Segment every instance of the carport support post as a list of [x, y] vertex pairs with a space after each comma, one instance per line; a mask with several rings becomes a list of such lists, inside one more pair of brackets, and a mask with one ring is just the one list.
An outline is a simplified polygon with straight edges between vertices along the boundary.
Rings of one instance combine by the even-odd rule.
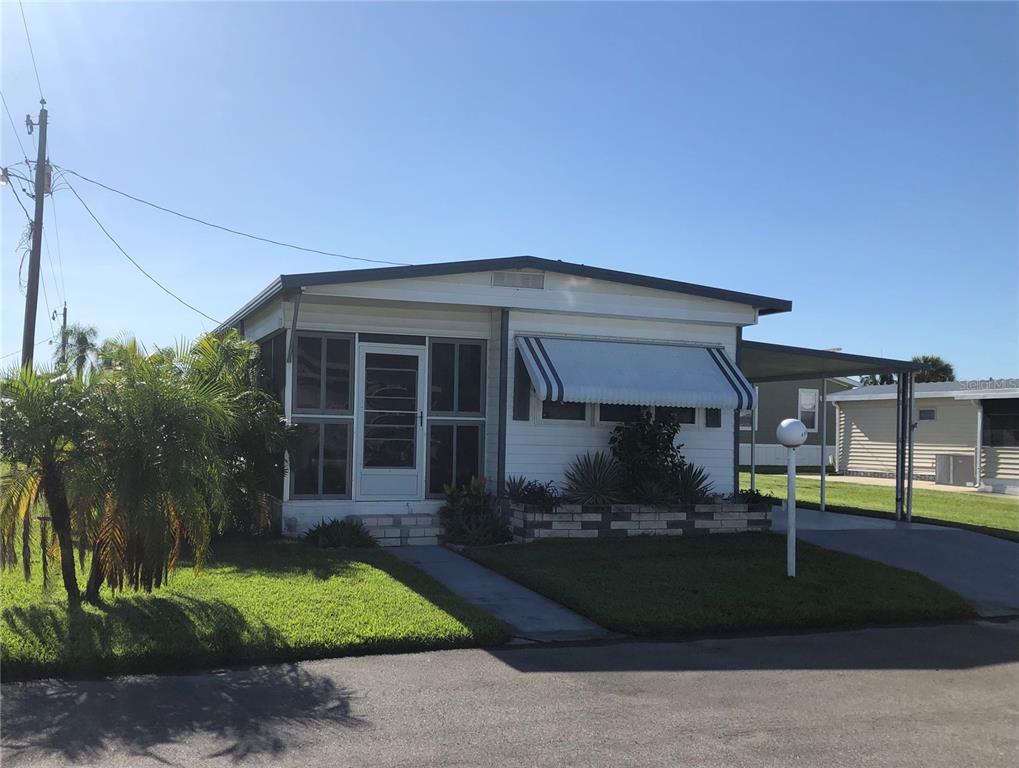
[[796, 493], [795, 489], [796, 483], [796, 448], [788, 447], [787, 472], [787, 576], [795, 578], [796, 574]]
[[826, 507], [826, 441], [827, 435], [826, 412], [827, 378], [823, 378], [821, 392], [819, 422], [819, 428], [821, 441], [820, 452], [820, 511], [824, 512]]
[[904, 386], [902, 372], [899, 371], [896, 382], [896, 439], [895, 454], [896, 458], [895, 467], [895, 515], [897, 520], [903, 520], [903, 492], [904, 459], [903, 446], [904, 442], [903, 427]]
[[907, 441], [908, 455], [908, 461], [906, 469], [906, 520], [911, 521], [912, 508], [913, 474], [914, 462], [913, 458], [914, 440], [914, 432], [917, 423], [914, 417], [914, 373], [910, 372], [907, 379], [907, 413], [908, 437]]

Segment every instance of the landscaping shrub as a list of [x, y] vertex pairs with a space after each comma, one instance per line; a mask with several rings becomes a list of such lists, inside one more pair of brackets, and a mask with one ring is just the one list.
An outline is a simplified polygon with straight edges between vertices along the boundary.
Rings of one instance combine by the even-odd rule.
[[619, 464], [612, 456], [604, 452], [579, 454], [565, 471], [566, 486], [564, 494], [571, 502], [584, 505], [608, 505], [619, 501], [620, 495], [621, 474]]
[[377, 547], [378, 543], [362, 522], [355, 518], [345, 518], [341, 520], [333, 519], [327, 522], [323, 521], [311, 528], [305, 535], [305, 540], [321, 548], [368, 548]]
[[439, 512], [440, 520], [445, 530], [446, 539], [449, 543], [468, 545], [487, 545], [508, 541], [512, 538], [508, 521], [487, 491], [484, 480], [474, 478], [465, 486], [445, 485], [446, 502]]
[[732, 500], [735, 503], [758, 504], [766, 503], [773, 504], [778, 504], [779, 500], [773, 495], [768, 493], [764, 493], [756, 489], [744, 489], [733, 495]]
[[676, 472], [685, 463], [681, 454], [682, 445], [675, 442], [680, 430], [678, 415], [672, 409], [660, 408], [654, 411], [644, 408], [638, 420], [617, 425], [614, 429], [609, 441], [612, 455], [619, 464], [621, 476], [621, 487], [624, 496], [636, 499], [653, 488], [660, 489], [671, 482]]
[[544, 483], [519, 477], [511, 478], [513, 482], [507, 481], [507, 496], [512, 502], [527, 505], [545, 511], [554, 511], [562, 502], [563, 498], [562, 494], [556, 485], [550, 481]]
[[709, 474], [704, 468], [690, 463], [685, 463], [676, 470], [674, 477], [675, 492], [680, 502], [690, 504], [705, 503], [711, 499], [713, 487]]

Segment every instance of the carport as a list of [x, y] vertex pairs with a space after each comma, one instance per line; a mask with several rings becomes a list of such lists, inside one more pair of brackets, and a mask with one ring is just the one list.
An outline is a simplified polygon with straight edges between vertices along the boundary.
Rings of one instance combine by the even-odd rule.
[[[912, 508], [913, 446], [913, 431], [916, 425], [913, 415], [913, 391], [915, 373], [925, 369], [924, 365], [904, 360], [848, 354], [836, 351], [822, 350], [752, 341], [741, 341], [737, 362], [748, 381], [753, 384], [769, 382], [821, 379], [823, 383], [819, 409], [820, 429], [823, 435], [826, 428], [826, 380], [833, 377], [893, 374], [896, 378], [896, 436], [895, 501], [896, 518], [910, 521]], [[827, 463], [822, 460], [820, 470], [820, 509], [825, 510]], [[751, 444], [751, 488], [756, 485], [756, 469], [754, 461], [754, 440]]]

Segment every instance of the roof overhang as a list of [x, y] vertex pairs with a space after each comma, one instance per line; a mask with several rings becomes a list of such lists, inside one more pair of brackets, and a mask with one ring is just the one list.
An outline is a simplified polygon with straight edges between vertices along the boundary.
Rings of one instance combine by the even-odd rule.
[[284, 292], [314, 286], [475, 273], [489, 271], [529, 269], [546, 271], [731, 302], [751, 306], [761, 315], [792, 311], [792, 303], [788, 300], [609, 269], [529, 256], [512, 257], [401, 266], [281, 275], [255, 298], [228, 318], [216, 331], [235, 326], [244, 318]]
[[910, 361], [850, 354], [745, 340], [740, 344], [740, 366], [747, 379], [754, 383], [830, 378], [838, 377], [921, 371], [927, 369], [924, 365]]

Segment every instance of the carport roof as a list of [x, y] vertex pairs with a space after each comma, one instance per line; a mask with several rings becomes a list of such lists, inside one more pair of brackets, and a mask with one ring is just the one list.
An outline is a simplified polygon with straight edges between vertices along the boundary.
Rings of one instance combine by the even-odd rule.
[[740, 367], [747, 379], [753, 383], [828, 378], [843, 376], [854, 376], [924, 370], [927, 366], [911, 361], [849, 354], [826, 350], [820, 350], [753, 341], [743, 341], [740, 346]]

